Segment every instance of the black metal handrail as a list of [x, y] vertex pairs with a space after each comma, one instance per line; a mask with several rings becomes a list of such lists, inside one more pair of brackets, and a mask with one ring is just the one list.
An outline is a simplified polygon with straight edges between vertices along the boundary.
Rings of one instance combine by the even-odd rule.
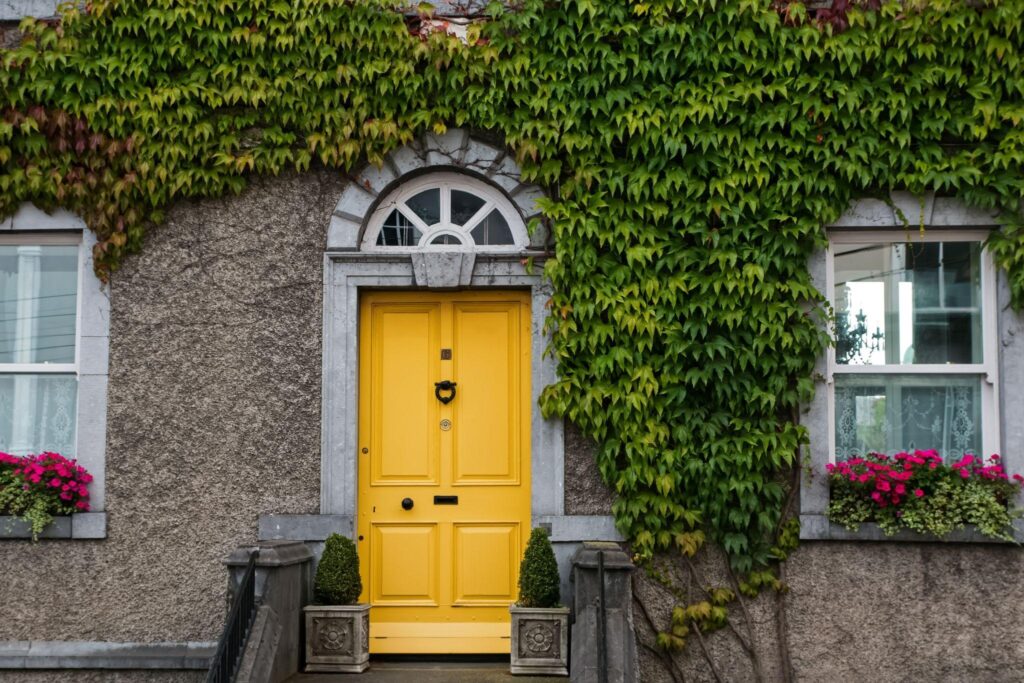
[[255, 573], [258, 550], [252, 552], [242, 578], [234, 594], [234, 599], [230, 610], [206, 679], [207, 683], [231, 683], [235, 677], [240, 659], [245, 647], [256, 613]]

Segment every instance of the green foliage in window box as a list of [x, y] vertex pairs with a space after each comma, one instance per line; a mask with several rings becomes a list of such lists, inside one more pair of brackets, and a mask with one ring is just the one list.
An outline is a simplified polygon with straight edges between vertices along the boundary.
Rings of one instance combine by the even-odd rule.
[[828, 517], [832, 521], [854, 531], [863, 523], [874, 522], [889, 536], [902, 529], [943, 537], [956, 530], [972, 525], [987, 537], [1013, 542], [1011, 521], [1021, 514], [1012, 504], [1024, 481], [1020, 474], [1009, 476], [1002, 467], [999, 456], [991, 456], [988, 464], [970, 454], [950, 465], [944, 464], [935, 451], [917, 451], [912, 453], [899, 453], [891, 458], [881, 454], [873, 454], [828, 466], [831, 493]]
[[535, 528], [532, 532], [520, 568], [518, 605], [522, 607], [539, 608], [550, 608], [558, 606], [560, 599], [560, 579], [557, 563], [547, 531], [541, 528]]
[[355, 605], [362, 591], [362, 585], [359, 570], [359, 560], [356, 546], [350, 538], [339, 534], [331, 534], [325, 541], [324, 549], [318, 565], [314, 582], [314, 596], [317, 603], [327, 605]]

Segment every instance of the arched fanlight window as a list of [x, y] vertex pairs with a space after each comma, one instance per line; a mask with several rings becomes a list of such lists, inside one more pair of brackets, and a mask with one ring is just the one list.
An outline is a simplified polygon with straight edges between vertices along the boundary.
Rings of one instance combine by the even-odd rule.
[[369, 220], [362, 242], [362, 249], [367, 251], [424, 250], [518, 251], [527, 247], [529, 241], [524, 223], [515, 207], [501, 192], [482, 181], [457, 173], [435, 173], [407, 182], [383, 199]]

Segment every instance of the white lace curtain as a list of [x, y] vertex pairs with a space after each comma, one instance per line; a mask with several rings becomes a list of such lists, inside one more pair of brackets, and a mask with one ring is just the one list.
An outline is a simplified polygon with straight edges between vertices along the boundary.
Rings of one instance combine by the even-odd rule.
[[875, 385], [849, 385], [838, 381], [835, 391], [836, 453], [838, 460], [874, 452], [892, 453], [902, 451], [936, 449], [946, 461], [957, 459], [967, 452], [981, 455], [980, 393], [979, 380], [945, 378], [928, 383], [900, 378], [893, 378]]

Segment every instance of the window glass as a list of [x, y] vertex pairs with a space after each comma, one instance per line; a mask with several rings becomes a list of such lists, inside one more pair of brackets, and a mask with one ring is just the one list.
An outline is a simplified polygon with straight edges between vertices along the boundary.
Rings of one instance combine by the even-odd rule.
[[77, 400], [77, 380], [75, 375], [55, 374], [0, 374], [0, 451], [18, 455], [35, 454], [47, 451], [57, 452], [67, 456], [73, 456], [75, 451]]
[[514, 243], [511, 230], [507, 222], [496, 208], [487, 215], [471, 232], [474, 241], [479, 245], [509, 245]]
[[436, 224], [440, 221], [440, 191], [437, 187], [423, 191], [417, 194], [405, 202], [408, 207], [428, 226]]
[[382, 226], [377, 238], [377, 246], [416, 246], [421, 238], [421, 233], [399, 210], [395, 209], [390, 214]]
[[452, 190], [451, 195], [451, 223], [457, 225], [463, 225], [479, 211], [484, 205], [484, 200], [478, 196], [459, 190]]
[[966, 453], [982, 455], [981, 378], [973, 375], [888, 375], [836, 374], [835, 379], [835, 416], [836, 458], [840, 460], [873, 452], [890, 454], [900, 451], [936, 449], [945, 460], [957, 459]]
[[4, 245], [0, 247], [0, 363], [75, 363], [78, 268], [78, 246]]
[[835, 261], [836, 360], [839, 365], [977, 364], [983, 363], [981, 273], [981, 243], [974, 242], [916, 242], [881, 244], [836, 244]]
[[448, 234], [445, 234], [434, 237], [429, 244], [438, 245], [457, 245], [462, 244], [458, 237]]

